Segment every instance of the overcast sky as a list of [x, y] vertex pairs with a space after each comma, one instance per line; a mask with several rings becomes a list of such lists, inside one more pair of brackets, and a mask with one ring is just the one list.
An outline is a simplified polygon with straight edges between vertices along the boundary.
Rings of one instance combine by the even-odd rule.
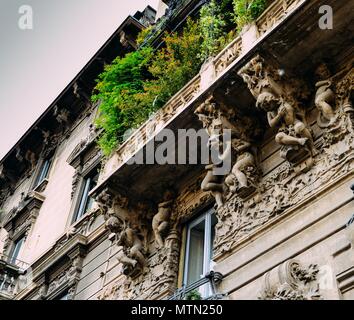
[[[129, 14], [133, 14], [138, 10], [142, 10], [149, 4], [156, 9], [159, 0], [15, 0], [0, 0], [0, 146], [0, 159], [1, 159], [82, 68]], [[22, 5], [30, 5], [33, 10], [33, 30], [21, 30], [18, 25], [21, 15], [18, 11]]]

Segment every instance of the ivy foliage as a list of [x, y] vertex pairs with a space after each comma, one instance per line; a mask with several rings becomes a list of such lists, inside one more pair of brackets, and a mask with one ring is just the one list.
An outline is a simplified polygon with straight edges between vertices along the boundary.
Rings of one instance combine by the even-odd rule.
[[266, 9], [268, 0], [233, 0], [235, 21], [237, 26], [238, 31], [239, 31], [247, 24], [253, 21]]

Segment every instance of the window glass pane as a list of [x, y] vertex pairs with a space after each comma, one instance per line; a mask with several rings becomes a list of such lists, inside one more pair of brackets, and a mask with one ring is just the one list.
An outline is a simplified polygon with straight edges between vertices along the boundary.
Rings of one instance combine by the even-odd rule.
[[24, 242], [24, 237], [20, 237], [15, 243], [15, 245], [11, 255], [11, 263], [16, 263], [16, 261], [22, 246]]
[[[84, 210], [84, 214], [88, 212], [91, 209], [94, 202], [94, 199], [90, 197], [89, 196], [87, 202], [86, 200], [86, 205]], [[90, 179], [89, 192], [94, 189], [94, 188], [97, 184], [98, 178], [98, 174], [97, 174]]]
[[35, 184], [37, 187], [44, 179], [48, 178], [50, 166], [51, 165], [52, 159], [48, 159], [43, 162], [39, 173]]
[[83, 216], [85, 209], [87, 201], [90, 185], [90, 178], [89, 178], [85, 180], [84, 184], [84, 188], [82, 193], [81, 196], [79, 208], [76, 215], [75, 220], [76, 221], [82, 216]]
[[97, 171], [94, 171], [94, 173], [86, 178], [84, 183], [84, 187], [83, 191], [81, 195], [80, 204], [77, 213], [75, 217], [74, 222], [80, 219], [86, 213], [91, 209], [94, 202], [94, 199], [90, 197], [89, 196], [90, 191], [97, 185], [98, 178], [98, 174], [99, 175]]
[[189, 241], [189, 253], [187, 259], [188, 263], [187, 270], [187, 285], [192, 283], [200, 279], [203, 274], [204, 249], [205, 227], [205, 220], [203, 220], [191, 229], [190, 228]]
[[51, 164], [52, 160], [50, 159], [46, 161], [44, 170], [43, 171], [43, 179], [44, 179], [48, 178], [49, 172], [49, 171]]

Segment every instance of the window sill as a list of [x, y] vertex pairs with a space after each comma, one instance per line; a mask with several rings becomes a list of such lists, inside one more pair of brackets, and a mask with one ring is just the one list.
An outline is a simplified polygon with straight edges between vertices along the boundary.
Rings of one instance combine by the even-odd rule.
[[42, 193], [45, 189], [49, 181], [47, 178], [44, 179], [32, 190], [39, 193]]

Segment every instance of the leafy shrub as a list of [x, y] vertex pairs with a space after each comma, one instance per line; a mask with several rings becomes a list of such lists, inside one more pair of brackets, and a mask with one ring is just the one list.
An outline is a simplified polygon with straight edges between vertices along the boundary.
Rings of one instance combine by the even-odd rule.
[[233, 0], [234, 8], [235, 21], [237, 25], [237, 29], [240, 31], [244, 26], [254, 20], [266, 9], [268, 0]]
[[93, 102], [100, 101], [99, 115], [96, 121], [96, 127], [105, 129], [99, 141], [99, 144], [104, 154], [108, 155], [119, 143], [124, 132], [140, 122], [146, 116], [147, 110], [138, 108], [138, 106], [133, 103], [137, 94], [144, 91], [144, 80], [149, 77], [148, 68], [152, 55], [152, 51], [150, 47], [145, 49], [130, 53], [122, 58], [118, 57], [109, 65], [105, 67], [104, 72], [99, 75], [99, 79], [95, 89], [95, 93], [92, 97]]
[[[153, 113], [160, 108], [189, 81], [198, 73], [202, 64], [210, 55], [214, 55], [230, 42], [234, 36], [234, 32], [229, 32], [231, 28], [231, 20], [232, 14], [229, 10], [233, 0], [213, 0], [201, 9], [200, 19], [196, 21], [188, 19], [186, 25], [181, 33], [164, 34], [164, 47], [155, 51], [147, 45], [135, 52], [127, 54], [124, 58], [117, 57], [110, 65], [105, 67], [103, 73], [99, 76], [92, 99], [95, 102], [100, 101], [99, 113], [96, 123], [96, 127], [104, 129], [99, 141], [100, 146], [105, 155], [108, 155], [122, 143], [124, 134], [129, 130], [136, 128], [141, 124]], [[152, 30], [146, 29], [138, 36], [138, 44], [143, 43]]]
[[187, 294], [185, 298], [185, 300], [202, 300], [202, 297], [200, 293], [196, 288], [195, 290], [193, 290], [188, 293]]

